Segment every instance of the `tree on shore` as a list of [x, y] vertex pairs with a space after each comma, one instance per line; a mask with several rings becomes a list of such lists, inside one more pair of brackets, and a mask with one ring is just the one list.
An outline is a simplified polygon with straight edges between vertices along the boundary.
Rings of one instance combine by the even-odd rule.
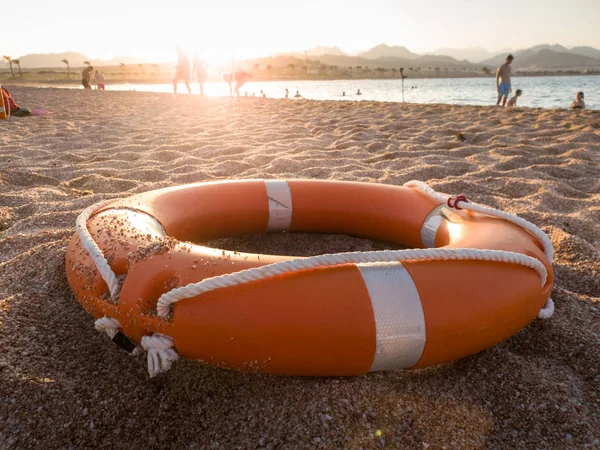
[[3, 59], [8, 62], [12, 76], [12, 78], [16, 78], [15, 77], [13, 66], [13, 61], [11, 57], [9, 56], [3, 56]]
[[119, 66], [123, 72], [123, 76], [125, 80], [126, 77], [126, 68], [125, 64], [121, 62], [120, 64], [119, 62]]
[[482, 70], [484, 74], [485, 75], [489, 76], [491, 74], [491, 70], [487, 67], [484, 66], [482, 69]]
[[157, 64], [152, 64], [152, 68], [153, 66], [156, 70], [156, 75], [159, 76], [160, 76], [160, 72], [159, 65]]
[[69, 80], [70, 78], [70, 68], [69, 61], [66, 59], [61, 60], [61, 62], [65, 64], [66, 64], [67, 68], [67, 73]]
[[138, 66], [140, 69], [142, 74], [145, 74], [144, 65], [142, 64], [138, 64]]
[[91, 65], [89, 61], [84, 61], [83, 63], [84, 65], [89, 67]]
[[20, 79], [21, 77], [22, 79], [22, 74], [20, 64], [20, 60], [18, 59], [14, 60], [12, 60], [12, 63], [16, 64], [18, 69]]

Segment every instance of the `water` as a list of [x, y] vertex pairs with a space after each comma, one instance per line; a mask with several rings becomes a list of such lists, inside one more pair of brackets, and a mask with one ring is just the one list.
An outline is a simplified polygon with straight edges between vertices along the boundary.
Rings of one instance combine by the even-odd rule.
[[[402, 102], [401, 80], [391, 79], [389, 80], [347, 80], [248, 82], [241, 89], [241, 93], [255, 94], [259, 96], [262, 89], [269, 98], [282, 98], [285, 94], [285, 88], [289, 89], [291, 98], [298, 90], [306, 99], [325, 100], [368, 100]], [[586, 107], [590, 109], [600, 109], [600, 76], [556, 76], [554, 77], [513, 77], [513, 92], [520, 88], [523, 92], [517, 106], [551, 108], [568, 108], [578, 91], [584, 91]], [[496, 101], [495, 79], [491, 78], [463, 78], [405, 79], [405, 102], [418, 103], [437, 103], [479, 105], [493, 105]], [[111, 90], [130, 90], [160, 92], [172, 92], [172, 84], [124, 84], [107, 86]], [[206, 82], [205, 91], [208, 96], [229, 96], [229, 86], [224, 82]], [[187, 92], [184, 85], [180, 83], [178, 92]], [[196, 83], [192, 83], [192, 90], [197, 93], [199, 89]], [[355, 95], [359, 88], [362, 92], [362, 96]], [[342, 96], [342, 91], [346, 91], [346, 97]]]

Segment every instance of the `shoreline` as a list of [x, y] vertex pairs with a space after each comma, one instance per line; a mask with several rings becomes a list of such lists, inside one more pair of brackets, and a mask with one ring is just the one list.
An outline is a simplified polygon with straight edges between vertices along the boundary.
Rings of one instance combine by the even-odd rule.
[[[388, 81], [395, 80], [402, 80], [398, 77], [353, 77], [349, 78], [345, 77], [266, 77], [254, 76], [251, 81], [258, 82], [280, 82], [313, 81], [345, 81], [384, 80]], [[30, 79], [6, 78], [0, 80], [0, 84], [6, 85], [23, 86], [52, 85], [67, 85], [75, 87], [81, 87], [81, 80], [77, 79], [64, 80], [46, 79]], [[143, 78], [114, 78], [106, 80], [106, 85], [138, 84], [142, 85], [147, 84], [171, 84], [173, 80], [171, 77]], [[566, 73], [531, 73], [514, 75], [513, 78], [552, 77], [593, 77], [600, 76], [600, 72], [596, 73], [580, 73], [576, 74]], [[483, 75], [472, 74], [461, 76], [418, 76], [410, 75], [405, 79], [412, 80], [459, 79], [496, 79], [493, 75], [489, 76]], [[207, 79], [207, 82], [222, 82], [221, 78], [214, 77]], [[190, 79], [190, 83], [197, 83], [195, 79]]]
[[[180, 85], [176, 99], [184, 99], [188, 97], [195, 98], [208, 102], [220, 99], [228, 99], [243, 102], [247, 101], [252, 102], [254, 101], [261, 102], [273, 100], [283, 100], [291, 102], [320, 102], [367, 103], [396, 104], [404, 106], [441, 106], [462, 107], [485, 108], [489, 107], [506, 111], [517, 110], [566, 111], [571, 111], [568, 106], [556, 106], [552, 107], [536, 106], [524, 106], [520, 105], [513, 109], [499, 107], [492, 102], [483, 104], [461, 103], [423, 102], [417, 102], [394, 100], [383, 100], [364, 98], [358, 98], [355, 96], [349, 95], [343, 98], [341, 96], [337, 98], [316, 98], [286, 99], [282, 96], [277, 97], [273, 96], [265, 98], [249, 96], [231, 96], [226, 94], [220, 95], [207, 95], [203, 97], [197, 92], [190, 94], [182, 90]], [[80, 85], [47, 85], [36, 83], [29, 84], [1, 85], [12, 91], [16, 89], [56, 90], [59, 91], [85, 91]], [[158, 94], [164, 97], [174, 98], [172, 92], [166, 91], [138, 90], [133, 89], [108, 89], [104, 91], [97, 91], [93, 89], [89, 92], [93, 93], [97, 92], [102, 95], [118, 93], [122, 94], [126, 93], [145, 94]], [[584, 111], [597, 111], [599, 110], [588, 107]], [[23, 108], [29, 105], [22, 104]], [[163, 84], [167, 87], [171, 84]], [[16, 102], [20, 103], [18, 97]]]

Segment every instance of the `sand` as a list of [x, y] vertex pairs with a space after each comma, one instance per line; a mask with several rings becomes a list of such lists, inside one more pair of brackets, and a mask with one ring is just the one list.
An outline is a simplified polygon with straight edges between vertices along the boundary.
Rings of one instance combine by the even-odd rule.
[[[54, 89], [13, 88], [14, 97], [25, 107], [48, 109], [48, 115], [0, 122], [0, 448], [247, 449], [364, 448], [600, 448], [600, 113], [462, 106], [248, 99], [232, 100], [127, 92], [90, 92]], [[444, 192], [464, 193], [475, 200], [517, 214], [539, 225], [552, 238], [556, 251], [555, 317], [546, 321], [537, 320], [514, 337], [496, 347], [453, 363], [421, 371], [377, 373], [355, 378], [298, 378], [238, 373], [180, 360], [170, 372], [149, 380], [144, 356], [130, 357], [93, 328], [93, 321], [73, 297], [65, 277], [64, 252], [78, 213], [93, 202], [173, 185], [208, 180], [257, 177], [336, 179], [398, 184], [417, 178]], [[298, 235], [221, 240], [220, 244], [240, 250], [299, 254], [380, 248], [381, 244], [351, 237]]]

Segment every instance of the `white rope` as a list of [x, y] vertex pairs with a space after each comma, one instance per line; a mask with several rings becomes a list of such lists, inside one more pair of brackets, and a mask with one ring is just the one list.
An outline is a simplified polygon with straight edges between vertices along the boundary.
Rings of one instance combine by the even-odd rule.
[[102, 332], [106, 332], [108, 336], [112, 339], [118, 333], [121, 326], [120, 322], [117, 319], [109, 317], [105, 315], [105, 316], [95, 321], [95, 327], [97, 331]]
[[[548, 236], [534, 224], [521, 218], [516, 215], [512, 214], [474, 203], [468, 202], [461, 199], [457, 198], [454, 205], [458, 205], [462, 209], [489, 215], [508, 221], [524, 229], [537, 238], [542, 245], [545, 255], [552, 265], [554, 255], [554, 251], [552, 243]], [[412, 180], [404, 184], [405, 187], [410, 187], [415, 188], [437, 201], [444, 204], [449, 199], [432, 188], [426, 184], [418, 180]], [[538, 314], [538, 318], [543, 319], [549, 319], [553, 314], [555, 309], [553, 300], [550, 297]]]
[[[183, 299], [192, 298], [204, 293], [221, 288], [250, 282], [290, 272], [334, 265], [353, 263], [396, 261], [442, 260], [469, 260], [492, 261], [517, 264], [534, 269], [540, 277], [542, 286], [546, 284], [547, 272], [545, 266], [535, 258], [517, 253], [494, 250], [464, 249], [432, 249], [367, 252], [355, 252], [323, 255], [302, 259], [290, 260], [210, 278], [169, 291], [159, 298], [157, 306], [158, 315], [163, 318], [168, 316], [171, 305]], [[520, 226], [538, 238], [543, 245], [546, 256], [552, 262], [553, 254], [552, 243], [542, 230], [531, 223], [514, 215], [476, 204], [461, 202], [460, 208], [500, 218]], [[410, 181], [404, 186], [416, 188], [440, 203], [446, 203], [447, 198], [420, 181]], [[550, 317], [553, 312], [553, 303], [550, 298], [540, 312], [540, 317]]]
[[152, 335], [142, 337], [142, 346], [148, 353], [147, 357], [148, 365], [148, 371], [151, 378], [162, 372], [168, 371], [171, 367], [173, 362], [177, 360], [179, 356], [177, 352], [172, 348], [174, 345], [174, 340], [170, 337], [159, 333], [155, 333]]
[[366, 252], [353, 252], [321, 255], [307, 258], [284, 261], [220, 276], [205, 279], [200, 282], [191, 284], [171, 290], [160, 297], [157, 306], [158, 315], [164, 319], [169, 313], [171, 305], [181, 300], [195, 297], [201, 294], [221, 288], [242, 284], [291, 272], [315, 268], [355, 263], [437, 260], [468, 260], [493, 261], [516, 264], [528, 267], [536, 271], [540, 278], [542, 287], [545, 283], [547, 276], [546, 267], [537, 259], [523, 254], [496, 250], [466, 249], [452, 249], [440, 248], [438, 249], [428, 249], [390, 250]]
[[[512, 223], [526, 230], [538, 239], [542, 245], [544, 252], [550, 263], [553, 263], [553, 256], [554, 252], [552, 243], [548, 236], [540, 229], [532, 223], [513, 214], [505, 212], [489, 207], [474, 203], [463, 201], [457, 198], [457, 203], [460, 202], [459, 208], [496, 217]], [[415, 188], [437, 201], [441, 203], [446, 204], [448, 197], [439, 193], [423, 182], [417, 180], [413, 180], [404, 184], [405, 187], [410, 187]]]
[[548, 300], [542, 309], [538, 312], [538, 316], [536, 316], [540, 319], [549, 319], [554, 313], [555, 309], [555, 305], [552, 299], [553, 298], [548, 298]]
[[84, 247], [90, 256], [108, 287], [112, 298], [116, 298], [119, 290], [119, 283], [116, 275], [112, 270], [105, 257], [102, 251], [96, 243], [87, 228], [87, 220], [97, 211], [103, 207], [113, 202], [115, 200], [104, 200], [93, 205], [85, 209], [76, 219], [76, 230]]

